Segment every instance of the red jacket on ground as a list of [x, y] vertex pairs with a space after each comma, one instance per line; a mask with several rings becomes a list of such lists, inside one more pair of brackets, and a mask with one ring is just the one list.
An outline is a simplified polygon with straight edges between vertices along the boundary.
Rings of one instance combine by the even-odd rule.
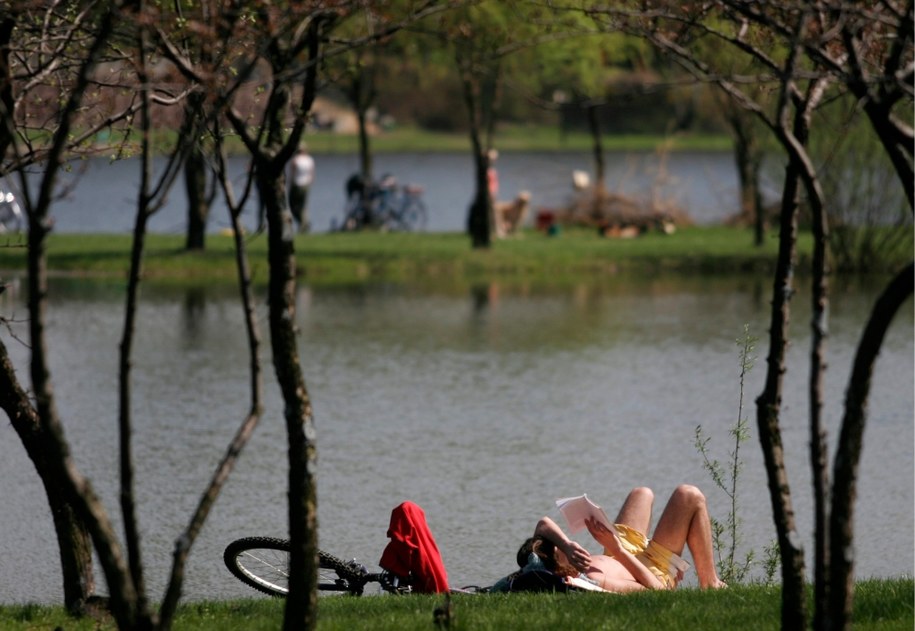
[[433, 536], [427, 525], [424, 512], [417, 504], [407, 501], [398, 506], [392, 511], [389, 529], [387, 535], [391, 540], [383, 552], [379, 565], [384, 569], [402, 578], [412, 575], [414, 580], [413, 591], [420, 593], [436, 593], [447, 592], [449, 588], [444, 564]]

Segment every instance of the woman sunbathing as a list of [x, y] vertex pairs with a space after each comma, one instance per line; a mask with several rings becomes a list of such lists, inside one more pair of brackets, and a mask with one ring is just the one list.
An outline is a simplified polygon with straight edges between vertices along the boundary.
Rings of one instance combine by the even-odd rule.
[[553, 520], [545, 516], [537, 524], [533, 538], [526, 543], [547, 569], [561, 576], [586, 580], [604, 590], [619, 593], [645, 589], [673, 589], [679, 584], [688, 565], [680, 557], [685, 546], [689, 546], [701, 588], [720, 588], [728, 586], [718, 577], [714, 562], [710, 520], [705, 497], [696, 486], [680, 485], [673, 492], [660, 517], [652, 538], [648, 539], [654, 495], [648, 487], [636, 487], [628, 495], [611, 529], [594, 519], [587, 519], [586, 525], [593, 538], [603, 546], [603, 554], [591, 554], [582, 546], [569, 538]]

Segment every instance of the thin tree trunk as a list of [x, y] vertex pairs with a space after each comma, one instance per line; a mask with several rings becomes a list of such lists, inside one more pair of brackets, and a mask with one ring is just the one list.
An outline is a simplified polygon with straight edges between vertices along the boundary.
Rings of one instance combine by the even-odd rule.
[[740, 214], [742, 218], [751, 220], [754, 228], [754, 245], [763, 246], [766, 220], [762, 205], [759, 181], [762, 160], [762, 156], [755, 130], [746, 113], [737, 105], [727, 101], [723, 106], [726, 110], [726, 116], [734, 135], [734, 154], [740, 190]]
[[[13, 114], [15, 105], [13, 90], [12, 70], [9, 61], [12, 47], [10, 45], [16, 25], [15, 20], [7, 16], [0, 19], [0, 156], [6, 156], [8, 148], [14, 140]], [[7, 174], [0, 172], [0, 176]]]
[[0, 408], [5, 411], [35, 467], [45, 489], [54, 525], [63, 575], [64, 606], [73, 614], [81, 614], [87, 601], [95, 590], [91, 542], [87, 527], [64, 493], [57, 477], [57, 464], [49, 461], [53, 449], [49, 447], [50, 440], [43, 429], [26, 392], [16, 379], [15, 370], [8, 356], [6, 346], [0, 341]]
[[854, 584], [854, 551], [853, 546], [854, 516], [858, 471], [866, 421], [866, 412], [873, 368], [887, 331], [896, 313], [913, 293], [913, 265], [909, 264], [892, 280], [876, 303], [858, 345], [846, 394], [845, 410], [833, 468], [833, 487], [830, 526], [830, 598], [825, 629], [851, 629]]
[[[150, 143], [149, 94], [146, 89], [140, 89], [142, 103], [140, 116], [141, 128], [141, 169], [136, 218], [134, 227], [123, 328], [119, 356], [119, 413], [120, 501], [129, 567], [136, 596], [137, 621], [141, 628], [148, 629], [152, 626], [144, 579], [139, 528], [134, 497], [134, 475], [132, 455], [131, 376], [133, 343], [147, 223], [150, 211], [151, 150]], [[146, 48], [145, 29], [141, 29], [139, 48], [139, 69], [138, 78], [141, 86], [147, 86], [147, 78], [145, 72]]]
[[489, 167], [489, 160], [481, 144], [478, 130], [474, 129], [470, 131], [474, 155], [474, 171], [475, 193], [470, 207], [468, 219], [468, 231], [474, 249], [484, 249], [490, 247], [493, 210], [493, 201], [489, 191], [487, 174]]
[[375, 99], [374, 76], [374, 62], [367, 62], [372, 64], [371, 70], [360, 69], [352, 84], [352, 100], [355, 106], [358, 123], [360, 171], [364, 183], [373, 182], [373, 167], [367, 116], [368, 111]]
[[605, 192], [605, 161], [599, 117], [599, 104], [591, 103], [586, 106], [589, 128], [592, 140], [592, 154], [595, 168], [594, 179], [594, 192], [595, 198], [602, 198]]
[[798, 178], [795, 167], [788, 165], [782, 201], [779, 251], [772, 295], [769, 349], [765, 387], [757, 402], [757, 423], [781, 555], [783, 595], [782, 604], [782, 629], [803, 629], [806, 625], [806, 605], [804, 591], [804, 557], [800, 537], [797, 531], [786, 470], [779, 420], [790, 314], [790, 300], [793, 293], [793, 270], [795, 261], [797, 222]]
[[288, 509], [291, 550], [289, 596], [286, 600], [284, 627], [287, 631], [315, 628], [317, 603], [315, 586], [316, 580], [315, 560], [317, 556], [316, 534], [317, 524], [315, 466], [316, 455], [311, 405], [300, 366], [295, 329], [296, 262], [294, 248], [292, 219], [283, 195], [285, 180], [282, 170], [273, 171], [261, 166], [257, 171], [258, 189], [267, 211], [270, 276], [268, 290], [270, 335], [274, 369], [283, 395], [288, 445]]
[[247, 444], [261, 418], [262, 412], [262, 374], [259, 356], [260, 341], [254, 297], [252, 296], [250, 268], [239, 218], [242, 204], [237, 204], [226, 171], [221, 145], [218, 150], [219, 158], [219, 177], [227, 202], [235, 240], [237, 268], [249, 347], [251, 374], [251, 403], [249, 411], [228, 447], [184, 532], [175, 542], [172, 570], [164, 599], [159, 611], [159, 630], [166, 630], [171, 628], [183, 585], [186, 564], [191, 547], [196, 540], [217, 498], [243, 449]]
[[814, 534], [815, 550], [814, 583], [815, 589], [814, 628], [820, 628], [819, 623], [828, 603], [829, 586], [828, 511], [827, 506], [829, 494], [828, 453], [825, 430], [822, 419], [824, 400], [823, 383], [826, 369], [825, 348], [828, 331], [829, 284], [828, 241], [828, 223], [823, 201], [823, 194], [815, 175], [815, 169], [808, 159], [798, 168], [805, 173], [807, 197], [811, 212], [814, 246], [812, 266], [813, 278], [811, 289], [811, 335], [809, 393], [810, 460], [814, 497]]
[[464, 97], [469, 119], [469, 130], [474, 158], [474, 176], [475, 192], [468, 214], [467, 229], [473, 249], [485, 249], [490, 247], [493, 210], [493, 202], [489, 190], [488, 179], [489, 159], [481, 138], [481, 119], [476, 95], [478, 90], [476, 83], [478, 80], [466, 72], [462, 79]]

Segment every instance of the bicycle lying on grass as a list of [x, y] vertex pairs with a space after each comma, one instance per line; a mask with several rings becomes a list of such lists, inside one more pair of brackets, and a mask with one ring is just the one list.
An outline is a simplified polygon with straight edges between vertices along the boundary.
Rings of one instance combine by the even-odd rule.
[[[245, 584], [261, 592], [274, 596], [284, 596], [288, 595], [290, 542], [286, 540], [266, 537], [248, 537], [232, 541], [224, 551], [224, 562], [231, 573]], [[374, 573], [368, 571], [365, 566], [354, 560], [346, 562], [319, 549], [318, 591], [323, 594], [348, 594], [356, 596], [362, 595], [367, 584], [377, 582], [386, 593], [404, 594], [412, 592], [411, 585], [400, 580], [397, 576], [385, 571]]]
[[[383, 591], [396, 594], [414, 593], [421, 594], [480, 591], [480, 588], [451, 589], [438, 547], [426, 522], [425, 514], [421, 507], [410, 501], [404, 501], [392, 510], [387, 535], [390, 541], [386, 545], [379, 561], [382, 572], [372, 573], [355, 560], [347, 562], [318, 549], [318, 593], [362, 595], [368, 583], [378, 583]], [[286, 596], [289, 592], [291, 544], [288, 540], [256, 536], [235, 540], [226, 547], [223, 555], [225, 563], [231, 573], [245, 584], [261, 592], [276, 596]]]

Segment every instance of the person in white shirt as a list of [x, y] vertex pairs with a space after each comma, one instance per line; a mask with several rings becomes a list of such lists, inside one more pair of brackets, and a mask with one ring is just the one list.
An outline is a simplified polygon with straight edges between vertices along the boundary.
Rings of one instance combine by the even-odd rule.
[[310, 228], [310, 223], [308, 219], [307, 206], [308, 192], [314, 178], [315, 164], [313, 157], [307, 152], [307, 146], [303, 144], [290, 161], [290, 175], [289, 202], [290, 210], [298, 226], [299, 232], [304, 233], [308, 232]]

